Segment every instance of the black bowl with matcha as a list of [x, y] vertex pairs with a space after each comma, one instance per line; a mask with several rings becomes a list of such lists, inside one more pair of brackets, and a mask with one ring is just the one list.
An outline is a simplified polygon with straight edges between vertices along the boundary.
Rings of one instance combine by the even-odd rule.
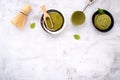
[[65, 20], [61, 12], [57, 11], [58, 10], [50, 9], [52, 10], [48, 10], [47, 12], [50, 16], [52, 20], [53, 24], [53, 28], [52, 29], [50, 21], [46, 20], [47, 24], [47, 26], [45, 23], [43, 19], [43, 14], [40, 21], [40, 22], [43, 29], [47, 32], [53, 34], [59, 33], [63, 28], [64, 26]]
[[97, 30], [101, 31], [102, 32], [107, 32], [112, 29], [112, 28], [114, 24], [114, 20], [112, 16], [108, 11], [101, 9], [100, 11], [100, 9], [94, 13], [92, 19], [93, 24]]

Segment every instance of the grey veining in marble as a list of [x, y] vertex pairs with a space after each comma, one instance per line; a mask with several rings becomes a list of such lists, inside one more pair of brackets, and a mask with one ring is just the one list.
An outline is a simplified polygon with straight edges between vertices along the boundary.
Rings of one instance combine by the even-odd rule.
[[[73, 12], [77, 10], [82, 10], [86, 4], [87, 0], [68, 0], [70, 1], [64, 0], [10, 0], [0, 0], [0, 80], [120, 80], [120, 10], [119, 6], [120, 0], [96, 0], [96, 2], [92, 5], [87, 8], [85, 12], [86, 16], [86, 22], [82, 25], [78, 27], [74, 27], [71, 23], [70, 21], [70, 17]], [[42, 14], [40, 7], [43, 3], [47, 5], [47, 9], [56, 9], [62, 12], [64, 15], [66, 19], [66, 27], [63, 32], [57, 35], [50, 35], [45, 32], [44, 31], [41, 27], [39, 21], [40, 18]], [[113, 28], [110, 32], [104, 33], [102, 33], [98, 31], [93, 27], [91, 19], [93, 14], [98, 8], [103, 8], [109, 11], [113, 15], [115, 23]], [[13, 26], [10, 22], [10, 21], [20, 10], [25, 3], [30, 3], [32, 7], [32, 10], [28, 17], [28, 19], [25, 27], [24, 30], [20, 30]], [[81, 39], [77, 41], [73, 38], [73, 34], [75, 34], [75, 33], [79, 34], [81, 38]], [[32, 29], [28, 26], [33, 22], [37, 23], [35, 29]]]

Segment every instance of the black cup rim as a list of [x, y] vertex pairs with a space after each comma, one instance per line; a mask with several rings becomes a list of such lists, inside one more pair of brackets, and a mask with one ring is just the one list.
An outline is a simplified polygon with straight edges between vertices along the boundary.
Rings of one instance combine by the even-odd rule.
[[94, 19], [97, 14], [99, 14], [99, 11], [97, 11], [93, 14], [92, 18], [92, 22], [95, 28], [100, 31], [102, 32], [106, 32], [110, 31], [113, 27], [114, 25], [114, 21], [113, 17], [110, 12], [109, 12], [106, 10], [104, 10], [105, 14], [108, 14], [106, 15], [110, 16], [111, 20], [111, 24], [108, 29], [102, 30], [98, 28], [97, 29], [97, 25], [96, 27], [95, 24]]
[[[56, 12], [60, 14], [63, 20], [63, 23], [59, 29], [57, 29], [58, 30], [52, 31], [52, 30], [47, 29], [46, 25], [45, 24], [44, 20], [43, 20], [43, 13], [40, 19], [40, 23], [42, 27], [45, 31], [49, 33], [51, 32], [52, 33], [60, 31], [63, 27], [65, 22], [65, 20], [63, 14], [59, 11], [54, 9], [47, 10], [48, 13], [50, 13], [50, 12]], [[48, 31], [50, 31], [50, 32], [48, 32]], [[46, 26], [46, 29], [45, 29]], [[47, 29], [47, 30], [46, 29]], [[48, 31], [47, 31], [48, 30]]]

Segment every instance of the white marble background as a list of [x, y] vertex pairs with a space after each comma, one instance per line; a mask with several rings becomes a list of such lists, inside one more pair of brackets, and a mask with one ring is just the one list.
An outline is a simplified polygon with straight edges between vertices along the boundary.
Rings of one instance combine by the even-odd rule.
[[[87, 0], [33, 0], [0, 0], [0, 80], [120, 80], [120, 10], [119, 6], [120, 0], [98, 0], [85, 11], [86, 15], [86, 22], [82, 26], [76, 27], [73, 26], [70, 21], [70, 17], [73, 11], [78, 10], [82, 10], [86, 4]], [[57, 35], [50, 35], [43, 31], [41, 27], [39, 22], [39, 18], [40, 18], [42, 13], [40, 9], [41, 4], [45, 4], [47, 5], [47, 9], [56, 9], [62, 12], [66, 18], [66, 27], [63, 32]], [[110, 32], [106, 33], [102, 33], [98, 31], [93, 27], [91, 19], [92, 15], [98, 8], [103, 8], [109, 11], [110, 11], [114, 18], [115, 22], [113, 29]], [[28, 17], [28, 19], [25, 27], [24, 30], [20, 30], [13, 26], [10, 22], [10, 21], [14, 15], [15, 16], [20, 10], [25, 3], [30, 3], [32, 7], [32, 10]], [[79, 34], [82, 38], [78, 41], [73, 38], [73, 34], [75, 34], [75, 33]], [[36, 22], [36, 27], [32, 30], [29, 26], [32, 22]]]

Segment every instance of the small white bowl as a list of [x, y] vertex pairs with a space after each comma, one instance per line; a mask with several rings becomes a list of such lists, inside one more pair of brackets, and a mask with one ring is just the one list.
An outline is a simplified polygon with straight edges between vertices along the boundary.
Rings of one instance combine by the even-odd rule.
[[65, 27], [65, 23], [66, 23], [64, 15], [60, 12], [56, 10], [52, 9], [51, 9], [47, 11], [48, 13], [51, 12], [55, 12], [59, 13], [62, 17], [63, 19], [63, 23], [61, 27], [61, 28], [56, 31], [52, 31], [46, 28], [45, 23], [43, 19], [43, 15], [42, 15], [40, 22], [43, 29], [45, 31], [48, 33], [53, 34], [57, 34], [63, 31]]

